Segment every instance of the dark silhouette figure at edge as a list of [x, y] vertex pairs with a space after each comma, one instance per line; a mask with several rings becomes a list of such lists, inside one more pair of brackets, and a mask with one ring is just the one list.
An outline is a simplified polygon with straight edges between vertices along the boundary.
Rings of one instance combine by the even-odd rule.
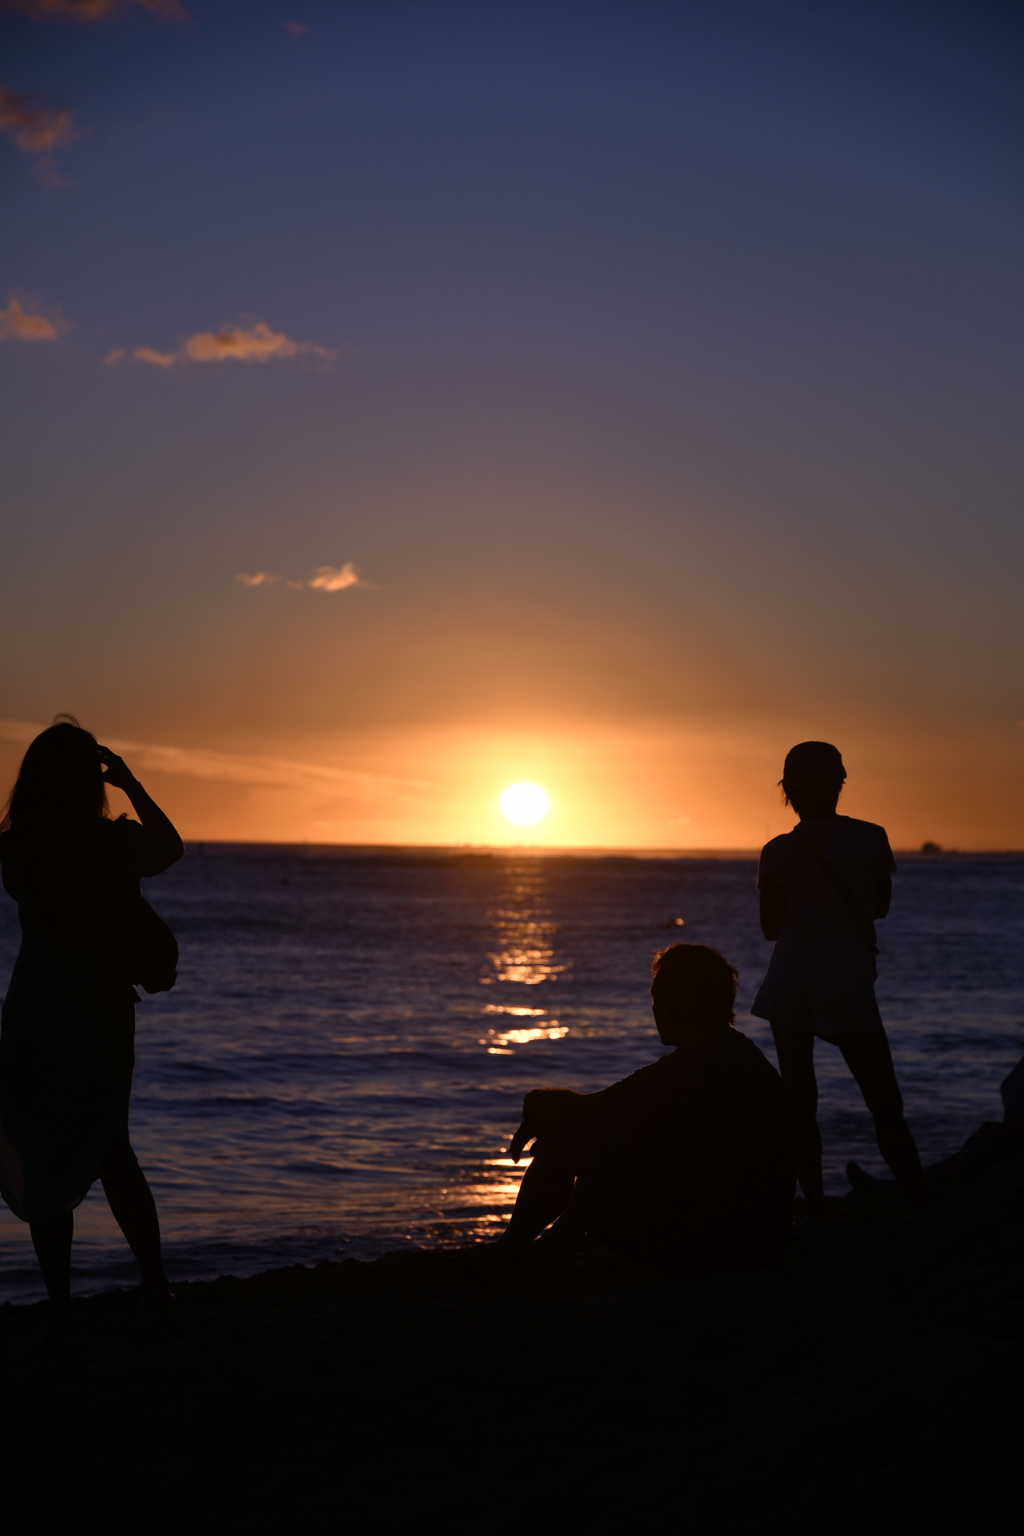
[[[1021, 1059], [999, 1086], [1005, 1112], [1002, 1122], [984, 1121], [963, 1143], [959, 1150], [924, 1169], [924, 1177], [929, 1189], [940, 1189], [947, 1185], [977, 1178], [994, 1166], [1024, 1153], [1024, 1059]], [[878, 1178], [865, 1171], [855, 1160], [847, 1163], [847, 1175], [854, 1192], [860, 1195], [887, 1194], [896, 1187], [893, 1181]]]
[[[154, 924], [164, 927], [139, 894], [139, 877], [163, 873], [185, 851], [176, 830], [119, 757], [65, 715], [29, 745], [0, 826], [0, 862], [5, 890], [18, 902], [22, 941], [3, 1009], [0, 1031], [0, 1192], [13, 1213], [28, 1223], [51, 1303], [61, 1312], [69, 1305], [73, 1211], [99, 1177], [113, 1214], [140, 1266], [144, 1300], [173, 1300], [162, 1265], [159, 1223], [153, 1197], [129, 1141], [128, 1116], [134, 1061], [136, 982], [162, 990], [174, 979], [147, 980], [145, 949]], [[109, 819], [105, 784], [124, 790], [140, 820]]]
[[816, 1037], [837, 1046], [851, 1071], [874, 1121], [879, 1150], [904, 1193], [915, 1203], [926, 1198], [927, 1191], [915, 1142], [904, 1118], [902, 1100], [874, 990], [877, 951], [874, 921], [887, 916], [891, 898], [891, 874], [897, 868], [883, 827], [837, 814], [836, 806], [847, 774], [839, 751], [829, 743], [809, 741], [795, 746], [786, 756], [781, 788], [800, 819], [794, 831], [772, 839], [761, 851], [758, 873], [761, 925], [765, 938], [776, 941], [767, 971], [752, 1007], [752, 1014], [770, 1021], [782, 1077], [796, 1109], [800, 1142], [799, 1181], [806, 1200], [808, 1222], [814, 1227], [825, 1219], [821, 1140], [816, 1118], [818, 1096], [813, 1057]]
[[496, 1274], [560, 1257], [586, 1236], [629, 1257], [657, 1264], [677, 1278], [723, 1268], [755, 1268], [773, 1261], [791, 1232], [797, 1160], [797, 1131], [790, 1098], [777, 1072], [753, 1043], [732, 1026], [738, 974], [715, 948], [679, 942], [655, 956], [651, 992], [658, 1037], [674, 1051], [602, 1091], [586, 1094], [556, 1088], [532, 1090], [524, 1099], [523, 1120], [509, 1148], [516, 1162], [532, 1139], [533, 1155], [505, 1233], [484, 1253], [484, 1263]]

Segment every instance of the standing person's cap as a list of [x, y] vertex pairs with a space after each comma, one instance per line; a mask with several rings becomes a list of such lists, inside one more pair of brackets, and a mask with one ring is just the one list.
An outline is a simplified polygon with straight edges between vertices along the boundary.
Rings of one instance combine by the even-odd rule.
[[803, 785], [842, 784], [847, 775], [839, 750], [831, 744], [817, 741], [809, 741], [798, 744], [790, 750], [785, 759], [783, 775], [783, 782]]

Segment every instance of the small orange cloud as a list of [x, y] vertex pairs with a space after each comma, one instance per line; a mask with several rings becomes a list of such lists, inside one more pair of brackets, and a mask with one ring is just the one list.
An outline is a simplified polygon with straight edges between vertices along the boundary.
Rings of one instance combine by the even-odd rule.
[[302, 354], [313, 355], [325, 362], [331, 362], [336, 354], [331, 350], [312, 343], [297, 343], [283, 333], [275, 333], [262, 321], [247, 329], [229, 327], [217, 332], [200, 333], [186, 340], [184, 351], [191, 360], [204, 362], [231, 359], [262, 363], [273, 357], [291, 357]]
[[25, 311], [17, 299], [11, 297], [6, 309], [0, 311], [0, 338], [11, 337], [26, 341], [43, 340], [55, 340], [70, 327], [58, 310], [50, 317]]
[[[130, 354], [134, 359], [166, 369], [178, 363], [196, 362], [203, 363], [231, 360], [261, 364], [272, 358], [313, 357], [324, 367], [330, 366], [337, 356], [336, 351], [314, 343], [298, 343], [283, 333], [274, 333], [264, 322], [256, 322], [250, 328], [227, 327], [217, 332], [198, 333], [188, 338], [176, 352], [161, 352], [149, 347], [135, 347]], [[116, 362], [128, 355], [124, 349], [116, 349], [107, 355], [105, 362]]]
[[296, 22], [287, 22], [283, 24], [285, 28], [293, 37], [298, 37], [303, 35], [309, 31], [308, 25]]
[[296, 580], [260, 571], [253, 573], [238, 573], [235, 579], [245, 585], [251, 587], [274, 584], [283, 580], [286, 587], [292, 590], [314, 589], [329, 592], [344, 590], [355, 586], [372, 587], [360, 574], [352, 562], [348, 561], [336, 568], [328, 565], [317, 567], [309, 581]]
[[345, 562], [340, 568], [334, 568], [325, 565], [318, 568], [309, 583], [309, 587], [329, 592], [337, 591], [358, 585], [364, 585], [356, 569], [351, 562]]
[[88, 24], [108, 22], [137, 8], [164, 22], [175, 23], [187, 22], [192, 18], [179, 0], [0, 0], [0, 10], [18, 10], [38, 22], [56, 21]]

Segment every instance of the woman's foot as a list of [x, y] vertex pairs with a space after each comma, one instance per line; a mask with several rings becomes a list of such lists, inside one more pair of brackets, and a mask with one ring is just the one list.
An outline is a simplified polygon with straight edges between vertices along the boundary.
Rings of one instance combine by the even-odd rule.
[[859, 1194], [882, 1194], [890, 1192], [896, 1187], [893, 1180], [880, 1179], [871, 1175], [855, 1161], [851, 1160], [846, 1164], [846, 1174], [853, 1191]]
[[176, 1297], [165, 1277], [162, 1277], [160, 1281], [153, 1283], [142, 1283], [142, 1304], [148, 1308], [164, 1307], [176, 1303]]

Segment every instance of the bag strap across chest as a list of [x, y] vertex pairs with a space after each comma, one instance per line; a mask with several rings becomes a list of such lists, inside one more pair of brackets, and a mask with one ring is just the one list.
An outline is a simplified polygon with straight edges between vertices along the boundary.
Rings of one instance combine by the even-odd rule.
[[798, 828], [794, 828], [790, 834], [811, 856], [841, 896], [857, 922], [858, 927], [862, 933], [873, 954], [879, 954], [875, 938], [873, 920], [865, 911], [826, 856]]

